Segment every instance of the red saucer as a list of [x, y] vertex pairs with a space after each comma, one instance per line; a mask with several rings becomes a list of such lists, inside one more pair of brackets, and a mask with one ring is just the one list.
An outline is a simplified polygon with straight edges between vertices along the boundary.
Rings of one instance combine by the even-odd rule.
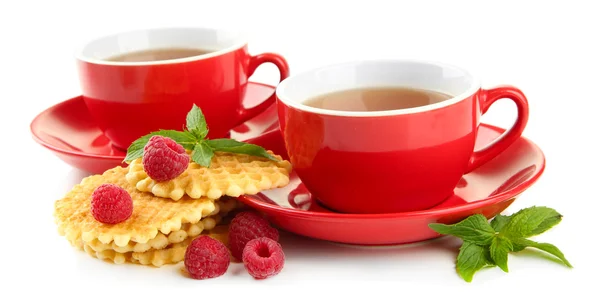
[[[55, 105], [39, 114], [32, 122], [30, 126], [33, 137], [39, 144], [51, 150], [61, 159], [72, 166], [91, 173], [101, 173], [108, 169], [121, 164], [127, 152], [112, 146], [108, 138], [104, 136], [102, 132], [93, 120], [87, 109], [82, 97], [78, 96]], [[274, 105], [265, 112], [232, 130], [231, 136], [239, 141], [258, 136], [268, 129], [277, 128], [276, 110]], [[247, 88], [247, 92], [244, 102], [247, 108], [257, 104], [269, 98], [275, 88], [269, 85], [249, 82]]]
[[[427, 210], [412, 212], [385, 214], [344, 214], [331, 211], [314, 200], [294, 172], [292, 171], [290, 184], [283, 188], [267, 191], [251, 196], [241, 196], [240, 200], [267, 215], [273, 223], [283, 229], [303, 236], [335, 242], [365, 245], [384, 245], [416, 242], [438, 237], [427, 225], [432, 222], [451, 223], [457, 222], [472, 214], [481, 213], [490, 218], [506, 209], [516, 197], [532, 185], [545, 170], [545, 158], [543, 152], [531, 141], [522, 137], [504, 152], [491, 161], [463, 177], [455, 189], [454, 195], [435, 207]], [[248, 141], [263, 146], [287, 158], [285, 148], [279, 130], [274, 130]], [[476, 148], [482, 147], [497, 138], [504, 130], [497, 127], [482, 124], [477, 139]]]

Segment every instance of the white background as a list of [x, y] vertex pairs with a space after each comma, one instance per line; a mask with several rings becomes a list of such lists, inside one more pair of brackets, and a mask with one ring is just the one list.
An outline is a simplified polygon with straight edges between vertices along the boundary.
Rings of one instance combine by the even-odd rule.
[[[510, 303], [566, 301], [578, 296], [599, 300], [595, 291], [598, 281], [596, 218], [598, 211], [598, 133], [599, 73], [599, 10], [591, 5], [593, 1], [407, 1], [249, 1], [72, 1], [4, 1], [0, 5], [0, 122], [2, 130], [0, 169], [2, 234], [0, 276], [3, 305], [27, 301], [73, 303], [193, 302], [198, 304], [234, 301], [269, 303], [334, 302], [342, 304], [349, 300], [402, 304], [423, 303]], [[159, 269], [105, 264], [73, 249], [56, 231], [52, 217], [53, 203], [85, 175], [64, 164], [30, 138], [29, 125], [34, 116], [46, 108], [80, 93], [72, 52], [81, 42], [100, 35], [129, 29], [181, 25], [242, 28], [253, 33], [249, 49], [254, 53], [266, 51], [281, 53], [288, 59], [292, 73], [338, 61], [368, 58], [421, 58], [449, 62], [469, 69], [482, 78], [484, 87], [510, 83], [521, 88], [530, 99], [531, 117], [524, 134], [545, 150], [548, 167], [542, 178], [505, 212], [510, 213], [531, 205], [548, 205], [565, 215], [561, 224], [535, 239], [556, 244], [576, 268], [569, 269], [550, 260], [531, 255], [510, 255], [508, 274], [497, 268], [478, 272], [471, 284], [461, 281], [453, 267], [459, 241], [451, 238], [410, 246], [370, 249], [343, 246], [286, 235], [281, 241], [288, 258], [283, 273], [266, 281], [254, 281], [237, 264], [224, 276], [210, 281], [195, 281], [182, 277], [174, 266]], [[483, 120], [507, 128], [514, 118], [514, 107], [502, 102], [492, 107]], [[251, 79], [276, 84], [274, 67], [264, 67]]]

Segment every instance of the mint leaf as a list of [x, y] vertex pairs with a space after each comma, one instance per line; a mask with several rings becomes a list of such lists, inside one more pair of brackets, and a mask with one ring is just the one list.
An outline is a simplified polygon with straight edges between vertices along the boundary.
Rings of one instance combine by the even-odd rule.
[[540, 243], [522, 238], [512, 242], [522, 247], [533, 247], [546, 252], [559, 258], [565, 265], [569, 267], [574, 267], [570, 263], [565, 257], [563, 253], [555, 246], [551, 244], [547, 243]]
[[452, 235], [460, 238], [467, 242], [473, 243], [478, 245], [485, 246], [490, 245], [495, 235], [495, 232], [484, 216], [480, 214], [474, 214], [458, 223], [452, 225], [448, 225], [435, 223], [429, 224], [429, 227], [440, 234], [448, 235]]
[[124, 160], [127, 164], [134, 160], [142, 157], [143, 155], [143, 150], [148, 141], [153, 135], [153, 133], [152, 133], [138, 139], [135, 141], [128, 147], [126, 156]]
[[513, 241], [512, 246], [512, 251], [510, 252], [519, 252], [525, 249], [527, 247], [520, 244], [514, 243]]
[[194, 104], [191, 109], [188, 113], [186, 119], [186, 128], [199, 140], [204, 139], [208, 133], [207, 123], [203, 114], [201, 110], [198, 106]]
[[508, 265], [507, 267], [508, 259], [508, 253], [512, 251], [512, 244], [510, 240], [501, 236], [496, 236], [492, 241], [490, 248], [490, 255], [495, 264], [503, 270], [503, 271], [508, 272]]
[[526, 208], [512, 215], [510, 220], [503, 226], [500, 232], [501, 234], [510, 238], [510, 239], [531, 237], [532, 236], [540, 234], [544, 232], [560, 222], [563, 216], [553, 209], [546, 207], [535, 207]]
[[489, 251], [486, 247], [478, 245], [473, 243], [467, 242], [463, 242], [461, 247], [457, 258], [456, 267], [457, 271], [462, 278], [467, 282], [471, 282], [475, 273], [481, 269], [486, 266], [493, 266], [494, 264], [491, 259]]
[[172, 139], [176, 142], [181, 145], [186, 149], [188, 150], [192, 150], [197, 142], [197, 140], [194, 136], [194, 135], [187, 131], [186, 131], [163, 130], [161, 132], [163, 136], [168, 137]]
[[254, 156], [263, 157], [273, 161], [280, 161], [272, 155], [268, 153], [265, 149], [257, 145], [240, 142], [232, 139], [215, 139], [213, 140], [207, 140], [206, 143], [215, 151], [235, 153], [250, 155]]
[[510, 221], [511, 217], [512, 216], [496, 215], [492, 220], [490, 224], [491, 224], [492, 228], [497, 232], [500, 232], [505, 225]]
[[204, 167], [209, 167], [211, 163], [212, 158], [214, 154], [212, 149], [206, 143], [206, 141], [202, 141], [201, 143], [197, 143], [194, 148], [191, 155], [191, 159], [198, 164]]
[[562, 215], [561, 215], [557, 212], [553, 210], [552, 209], [553, 215], [548, 216], [538, 225], [536, 229], [535, 229], [531, 232], [530, 236], [535, 236], [545, 232], [546, 231], [553, 227], [557, 224], [562, 220]]
[[127, 150], [127, 154], [124, 161], [128, 163], [143, 156], [143, 150], [145, 146], [149, 140], [152, 136], [158, 135], [170, 138], [180, 144], [186, 149], [193, 149], [195, 144], [197, 141], [193, 135], [188, 132], [177, 131], [173, 130], [162, 130], [153, 132], [136, 140], [129, 146]]

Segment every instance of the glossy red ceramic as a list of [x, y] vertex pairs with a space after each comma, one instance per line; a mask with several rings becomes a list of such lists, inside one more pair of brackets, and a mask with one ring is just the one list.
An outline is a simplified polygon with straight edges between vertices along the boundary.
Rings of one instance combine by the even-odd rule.
[[[508, 207], [517, 197], [535, 183], [545, 170], [545, 158], [543, 152], [530, 140], [520, 137], [509, 147], [493, 159], [487, 162], [460, 178], [453, 195], [434, 207], [420, 211], [379, 214], [348, 214], [331, 211], [319, 203], [297, 176], [297, 171], [292, 171], [290, 184], [283, 188], [266, 191], [250, 196], [241, 196], [240, 200], [249, 206], [265, 214], [277, 226], [287, 231], [312, 238], [335, 242], [365, 245], [383, 245], [409, 243], [435, 238], [439, 236], [427, 226], [431, 223], [455, 223], [471, 215], [480, 213], [490, 218], [498, 214]], [[287, 158], [285, 146], [279, 131], [275, 130], [249, 141], [268, 148]], [[482, 148], [492, 142], [506, 130], [481, 123], [475, 144], [476, 148]], [[382, 200], [393, 201], [393, 193]]]
[[[279, 70], [281, 80], [289, 75], [287, 62], [282, 56], [271, 53], [249, 55], [247, 43], [239, 43], [237, 39], [231, 39], [231, 43], [222, 43], [228, 38], [217, 30], [199, 29], [155, 29], [115, 35], [114, 39], [102, 38], [89, 43], [77, 58], [77, 64], [83, 97], [93, 118], [115, 146], [125, 150], [132, 141], [152, 131], [163, 129], [181, 129], [185, 124], [185, 117], [194, 104], [198, 105], [203, 111], [210, 129], [208, 138], [226, 137], [229, 130], [262, 112], [272, 104], [274, 100], [270, 99], [251, 108], [245, 108], [242, 103], [247, 89], [248, 79], [262, 63], [273, 63]], [[95, 54], [109, 54], [113, 48], [120, 50], [131, 48], [177, 47], [182, 45], [202, 48], [205, 43], [208, 49], [216, 45], [223, 44], [211, 53], [203, 55], [173, 60], [127, 63], [104, 60]], [[226, 38], [218, 38], [219, 34]]]
[[[101, 173], [118, 165], [125, 165], [121, 162], [125, 157], [125, 152], [115, 148], [92, 118], [81, 96], [78, 96], [50, 107], [35, 117], [30, 127], [34, 140], [43, 146], [54, 152], [57, 156], [68, 164], [74, 167], [90, 173]], [[277, 127], [277, 120], [275, 106], [273, 105], [264, 112], [258, 115], [251, 120], [235, 127], [231, 132], [231, 137], [241, 140], [258, 136], [266, 131]], [[249, 82], [243, 104], [247, 107], [268, 103], [272, 104], [274, 87], [263, 84]]]
[[[326, 79], [323, 75], [329, 68], [324, 68], [315, 73], [311, 86], [303, 75], [290, 77], [277, 89], [279, 118], [283, 137], [291, 162], [300, 178], [313, 195], [330, 208], [339, 212], [360, 213], [383, 213], [412, 211], [426, 209], [438, 204], [449, 197], [462, 176], [493, 158], [510, 146], [521, 134], [528, 120], [528, 106], [526, 98], [518, 89], [508, 86], [485, 90], [465, 81], [465, 91], [446, 102], [419, 108], [360, 113], [350, 112], [323, 111], [304, 105], [294, 97], [305, 93], [287, 93], [291, 91], [312, 90], [322, 83], [331, 82], [327, 86], [334, 86], [339, 81]], [[516, 122], [510, 130], [484, 148], [473, 153], [481, 116], [499, 98], [509, 98], [517, 104], [518, 114]], [[339, 75], [353, 74], [353, 78], [362, 78], [377, 85], [378, 72], [362, 72], [372, 68], [388, 69], [385, 63], [359, 63], [354, 70]], [[423, 70], [438, 67], [423, 64]], [[414, 69], [414, 77], [418, 77], [421, 70]], [[455, 80], [442, 78], [439, 82], [450, 82]], [[398, 68], [398, 73], [403, 73], [404, 65]], [[387, 74], [394, 74], [397, 70], [389, 70]]]

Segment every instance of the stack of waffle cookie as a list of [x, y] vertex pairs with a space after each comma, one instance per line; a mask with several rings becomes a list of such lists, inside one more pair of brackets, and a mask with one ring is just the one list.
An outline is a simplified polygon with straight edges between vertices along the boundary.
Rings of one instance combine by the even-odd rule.
[[[227, 223], [225, 219], [242, 205], [234, 198], [244, 194], [254, 194], [264, 190], [285, 186], [289, 181], [290, 163], [279, 158], [279, 162], [246, 155], [216, 152], [209, 168], [203, 167], [191, 162], [185, 172], [173, 180], [162, 182], [154, 182], [145, 172], [140, 158], [135, 160], [127, 167], [118, 167], [108, 170], [100, 175], [95, 175], [85, 178], [61, 199], [56, 201], [54, 213], [59, 232], [74, 246], [97, 258], [118, 263], [130, 262], [145, 265], [160, 266], [179, 262], [183, 260], [187, 247], [195, 237], [204, 234], [220, 240], [227, 244]], [[114, 184], [126, 190], [131, 196], [133, 203], [133, 213], [126, 221], [116, 224], [105, 224], [96, 220], [91, 213], [91, 196], [95, 189], [103, 184]]]

